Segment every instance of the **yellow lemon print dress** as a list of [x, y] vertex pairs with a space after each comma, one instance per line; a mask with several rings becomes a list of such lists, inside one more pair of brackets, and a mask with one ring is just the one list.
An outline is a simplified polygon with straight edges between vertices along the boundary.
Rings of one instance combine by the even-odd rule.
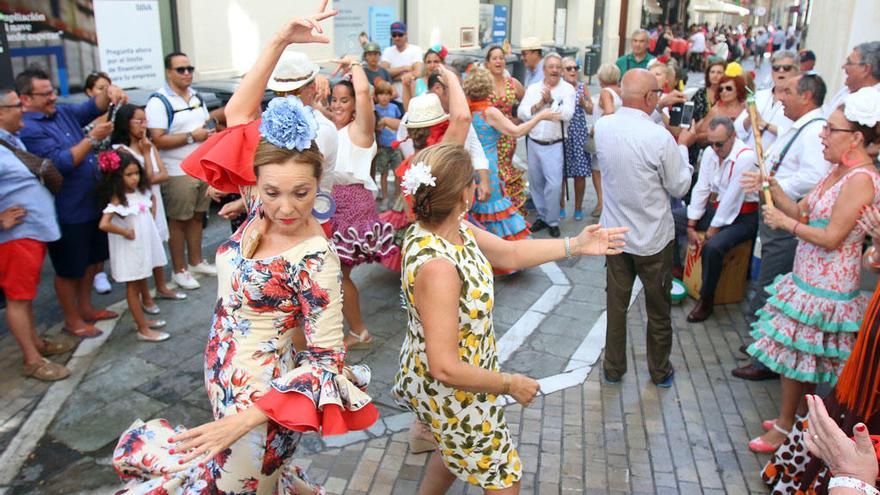
[[455, 265], [462, 282], [459, 304], [459, 356], [462, 361], [492, 371], [499, 371], [492, 320], [493, 290], [492, 267], [478, 247], [472, 232], [462, 223], [461, 230], [463, 245], [459, 246], [429, 232], [415, 222], [408, 231], [403, 245], [402, 284], [405, 306], [408, 313], [408, 327], [401, 351], [401, 367], [395, 378], [393, 393], [400, 404], [413, 411], [419, 420], [430, 428], [438, 444], [443, 460], [452, 473], [471, 484], [490, 489], [507, 488], [519, 480], [522, 474], [521, 461], [505, 421], [503, 408], [492, 394], [466, 392], [449, 387], [432, 378], [428, 371], [423, 325], [414, 304], [414, 281], [419, 269], [428, 261], [442, 257]]

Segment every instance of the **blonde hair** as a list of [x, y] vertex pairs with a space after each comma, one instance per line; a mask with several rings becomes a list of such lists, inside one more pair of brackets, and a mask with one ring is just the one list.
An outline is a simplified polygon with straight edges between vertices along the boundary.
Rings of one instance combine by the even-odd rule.
[[444, 143], [429, 146], [412, 157], [411, 163], [416, 164], [423, 163], [429, 166], [432, 174], [436, 179], [434, 186], [420, 186], [413, 196], [413, 211], [418, 221], [428, 226], [433, 226], [441, 223], [453, 214], [458, 214], [461, 200], [462, 193], [474, 182], [474, 171], [469, 153], [461, 145]]
[[478, 101], [486, 99], [492, 94], [494, 87], [494, 82], [491, 73], [485, 68], [480, 66], [472, 69], [463, 82], [463, 88], [467, 98], [473, 101]]
[[385, 94], [393, 94], [393, 89], [390, 83], [384, 80], [380, 80], [375, 83], [374, 92], [376, 95]]
[[618, 84], [621, 76], [620, 70], [614, 63], [604, 63], [599, 68], [597, 72], [597, 77], [600, 82], [607, 85]]

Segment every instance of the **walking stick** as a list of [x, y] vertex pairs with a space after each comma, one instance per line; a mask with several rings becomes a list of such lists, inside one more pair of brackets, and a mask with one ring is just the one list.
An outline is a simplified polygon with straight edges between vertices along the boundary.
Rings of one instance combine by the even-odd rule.
[[762, 136], [758, 127], [755, 97], [753, 92], [749, 89], [749, 95], [747, 99], [747, 107], [749, 114], [753, 133], [755, 140], [755, 150], [757, 157], [758, 166], [761, 174], [761, 187], [766, 204], [774, 207], [774, 204], [769, 187], [769, 177], [766, 171], [764, 162], [762, 142]]

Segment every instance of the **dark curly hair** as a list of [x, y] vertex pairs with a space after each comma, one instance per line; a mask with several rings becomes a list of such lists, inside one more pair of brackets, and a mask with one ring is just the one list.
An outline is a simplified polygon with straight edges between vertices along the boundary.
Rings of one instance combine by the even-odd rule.
[[110, 172], [104, 172], [102, 179], [98, 186], [96, 195], [101, 208], [110, 203], [115, 197], [123, 206], [128, 206], [126, 198], [126, 190], [123, 178], [124, 171], [129, 165], [133, 164], [138, 167], [140, 174], [139, 180], [137, 186], [138, 191], [145, 192], [150, 186], [148, 178], [143, 168], [134, 156], [127, 152], [120, 150], [112, 150], [101, 153], [112, 153], [118, 155], [120, 162], [119, 167]]

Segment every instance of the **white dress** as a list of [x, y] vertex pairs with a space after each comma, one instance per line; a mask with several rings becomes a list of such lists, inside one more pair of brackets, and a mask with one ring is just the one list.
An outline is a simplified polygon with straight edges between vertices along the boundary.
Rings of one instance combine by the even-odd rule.
[[[154, 220], [161, 240], [167, 242], [169, 238], [169, 231], [162, 197], [160, 184], [153, 184], [151, 187], [152, 196], [156, 198], [156, 215]], [[144, 168], [144, 157], [137, 151], [125, 145], [117, 144], [112, 146], [115, 150], [121, 148], [132, 155], [139, 163], [142, 169]], [[152, 161], [153, 174], [158, 174], [159, 170], [157, 162], [157, 155], [156, 148], [153, 146], [151, 155]]]
[[126, 194], [127, 206], [108, 204], [102, 213], [114, 213], [111, 222], [115, 225], [127, 229], [132, 228], [135, 233], [135, 240], [130, 240], [120, 235], [112, 233], [108, 235], [111, 272], [115, 281], [120, 282], [135, 281], [151, 277], [153, 267], [164, 266], [167, 262], [163, 245], [151, 212], [151, 190], [143, 192], [138, 191]]

